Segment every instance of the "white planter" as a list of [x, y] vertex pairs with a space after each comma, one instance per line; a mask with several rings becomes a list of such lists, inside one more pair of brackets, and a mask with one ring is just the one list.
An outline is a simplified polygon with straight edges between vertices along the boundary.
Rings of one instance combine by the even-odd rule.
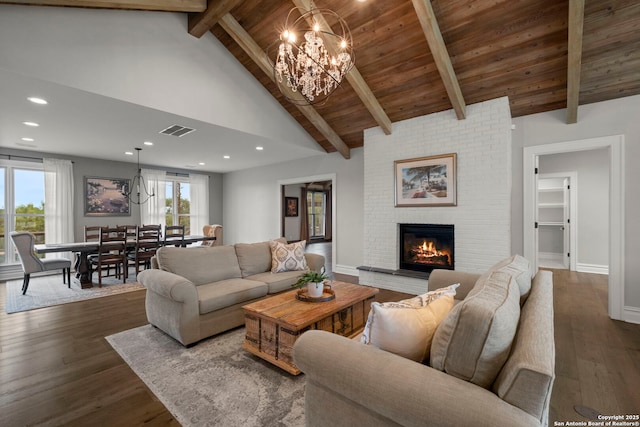
[[322, 297], [323, 293], [324, 286], [324, 282], [320, 282], [314, 283], [315, 282], [311, 282], [307, 284], [307, 290], [309, 297], [316, 298]]

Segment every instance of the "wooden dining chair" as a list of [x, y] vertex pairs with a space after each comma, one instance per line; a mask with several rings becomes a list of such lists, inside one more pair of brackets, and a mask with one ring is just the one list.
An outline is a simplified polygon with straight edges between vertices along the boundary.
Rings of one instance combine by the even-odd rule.
[[135, 249], [127, 254], [128, 261], [133, 263], [135, 267], [136, 276], [139, 274], [140, 265], [144, 265], [145, 269], [150, 267], [151, 259], [155, 254], [160, 245], [161, 225], [143, 225], [136, 228], [136, 238]]
[[[123, 227], [102, 227], [99, 236], [99, 244], [97, 257], [91, 262], [98, 274], [98, 283], [100, 288], [102, 284], [102, 278], [111, 276], [116, 277], [122, 277], [122, 282], [126, 284], [127, 272], [126, 243], [126, 229]], [[114, 267], [114, 273], [110, 274], [110, 267]]]
[[176, 225], [174, 226], [165, 226], [164, 238], [163, 243], [164, 246], [169, 246], [173, 245], [177, 247], [178, 246], [184, 246], [184, 241], [185, 229], [184, 225]]
[[71, 281], [70, 276], [71, 260], [65, 258], [49, 259], [42, 259], [35, 255], [34, 249], [36, 238], [34, 234], [29, 232], [14, 232], [9, 233], [17, 251], [24, 273], [23, 279], [22, 294], [25, 295], [29, 284], [31, 274], [36, 272], [49, 271], [61, 269], [63, 272], [63, 283], [67, 283], [70, 289]]
[[124, 228], [126, 232], [126, 236], [128, 240], [132, 240], [131, 241], [136, 239], [137, 229], [138, 225], [132, 225], [128, 224], [130, 225], [119, 225], [116, 227], [123, 228]]

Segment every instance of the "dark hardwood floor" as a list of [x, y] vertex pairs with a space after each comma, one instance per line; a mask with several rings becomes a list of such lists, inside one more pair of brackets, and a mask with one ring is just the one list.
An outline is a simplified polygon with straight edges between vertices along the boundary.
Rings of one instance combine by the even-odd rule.
[[[0, 426], [42, 426], [46, 425], [85, 426], [167, 426], [178, 425], [171, 415], [105, 340], [105, 336], [146, 324], [144, 304], [145, 290], [8, 315], [1, 309], [0, 317]], [[609, 320], [606, 315], [606, 276], [555, 271], [555, 296], [557, 375], [552, 398], [550, 425], [555, 421], [585, 420], [573, 410], [574, 405], [585, 405], [605, 414], [639, 413], [640, 395], [637, 386], [640, 382], [640, 326]], [[408, 295], [390, 291], [380, 291], [377, 300], [384, 301], [403, 299]], [[0, 302], [3, 308], [6, 299], [4, 283], [0, 283]], [[336, 279], [356, 281], [353, 277], [336, 274]]]

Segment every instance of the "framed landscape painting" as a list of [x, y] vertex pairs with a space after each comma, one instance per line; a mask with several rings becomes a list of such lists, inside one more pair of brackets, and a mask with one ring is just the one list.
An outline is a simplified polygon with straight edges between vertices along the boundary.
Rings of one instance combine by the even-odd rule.
[[456, 195], [456, 153], [442, 155], [394, 161], [395, 183], [395, 207], [432, 206], [455, 206], [457, 202]]
[[85, 183], [84, 187], [85, 195], [85, 216], [130, 216], [130, 205], [128, 197], [126, 195], [129, 189], [131, 179], [117, 178], [85, 177]]

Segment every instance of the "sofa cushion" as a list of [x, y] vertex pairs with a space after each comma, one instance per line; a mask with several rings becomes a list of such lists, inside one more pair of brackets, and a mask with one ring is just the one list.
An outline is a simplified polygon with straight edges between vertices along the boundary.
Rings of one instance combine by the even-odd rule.
[[269, 288], [268, 294], [278, 293], [282, 291], [291, 289], [292, 285], [296, 283], [298, 279], [305, 271], [290, 271], [292, 272], [273, 273], [269, 272], [257, 274], [246, 277], [246, 279], [258, 281], [266, 283]]
[[199, 311], [201, 315], [211, 312], [236, 304], [241, 303], [265, 296], [268, 290], [268, 286], [264, 283], [238, 278], [223, 280], [208, 284], [206, 284], [196, 287], [198, 295], [199, 307]]
[[474, 287], [463, 301], [456, 305], [438, 327], [432, 342], [430, 363], [432, 367], [485, 388], [490, 387], [507, 359], [517, 329], [520, 312], [520, 292], [516, 280], [508, 273], [501, 271], [489, 271], [480, 277]]
[[[242, 273], [242, 277], [246, 277], [260, 273], [271, 271], [272, 264], [271, 251], [269, 240], [264, 242], [250, 243], [238, 243], [234, 245], [235, 250], [240, 268]], [[286, 238], [280, 238], [275, 240], [286, 244]]]
[[502, 271], [512, 275], [515, 279], [518, 285], [520, 293], [520, 301], [522, 305], [530, 292], [532, 275], [531, 274], [529, 261], [525, 258], [519, 255], [514, 255], [497, 263], [487, 271]]
[[423, 362], [428, 358], [433, 336], [439, 324], [453, 307], [456, 284], [447, 288], [430, 292], [407, 300], [383, 303], [373, 302], [364, 330], [361, 337], [361, 342], [418, 362]]
[[306, 241], [303, 241], [287, 244], [275, 241], [270, 242], [272, 261], [271, 273], [276, 273], [292, 271], [303, 271], [308, 269], [304, 253], [306, 245]]
[[159, 268], [186, 278], [197, 286], [204, 284], [226, 279], [242, 277], [240, 269], [234, 248], [230, 246], [208, 247], [204, 246], [192, 247], [194, 248], [164, 247], [158, 249], [156, 256]]

